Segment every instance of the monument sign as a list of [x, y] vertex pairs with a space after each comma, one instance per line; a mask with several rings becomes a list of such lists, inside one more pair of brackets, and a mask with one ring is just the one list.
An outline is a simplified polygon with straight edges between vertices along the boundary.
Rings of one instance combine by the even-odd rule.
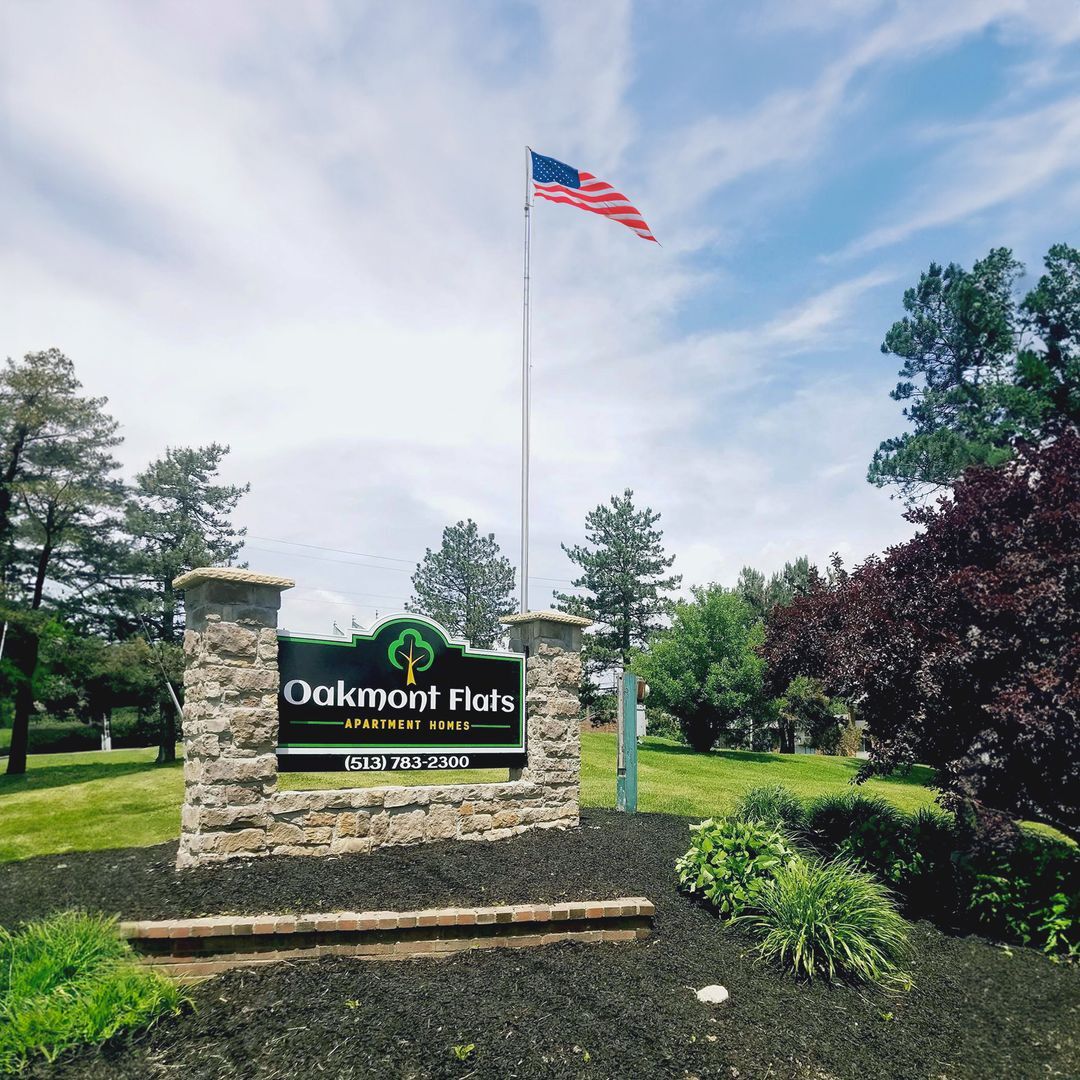
[[525, 659], [521, 654], [469, 648], [466, 642], [453, 640], [438, 623], [419, 615], [387, 617], [366, 632], [354, 631], [350, 638], [327, 638], [278, 632], [278, 662], [280, 670], [278, 760], [279, 771], [369, 771], [520, 767], [526, 764]]

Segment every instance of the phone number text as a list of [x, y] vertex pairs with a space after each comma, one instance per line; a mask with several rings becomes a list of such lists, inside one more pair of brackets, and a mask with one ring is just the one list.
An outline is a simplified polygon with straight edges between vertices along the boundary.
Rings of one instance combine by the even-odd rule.
[[345, 758], [345, 771], [426, 770], [424, 769], [465, 769], [469, 767], [469, 757], [462, 755], [350, 755]]

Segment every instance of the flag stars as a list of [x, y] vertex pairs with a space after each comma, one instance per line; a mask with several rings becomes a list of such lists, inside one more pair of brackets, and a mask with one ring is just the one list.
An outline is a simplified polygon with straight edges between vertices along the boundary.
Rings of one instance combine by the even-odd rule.
[[[573, 206], [577, 208], [605, 216], [629, 228], [642, 238], [655, 242], [655, 238], [638, 210], [622, 195], [605, 182], [588, 173], [582, 174], [559, 160], [540, 155], [530, 149], [532, 168], [531, 173], [534, 184], [534, 194], [540, 198]], [[582, 191], [582, 181], [587, 181], [587, 187]]]

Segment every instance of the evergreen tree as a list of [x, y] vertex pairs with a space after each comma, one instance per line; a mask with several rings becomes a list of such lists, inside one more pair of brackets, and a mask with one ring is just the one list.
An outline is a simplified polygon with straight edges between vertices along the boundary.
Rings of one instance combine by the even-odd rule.
[[1018, 436], [1037, 441], [1056, 430], [1061, 423], [1080, 419], [1080, 251], [1062, 243], [1051, 248], [1045, 259], [1046, 273], [1018, 305], [1015, 286], [1024, 269], [1007, 248], [994, 249], [968, 271], [957, 265], [932, 265], [902, 299], [907, 315], [891, 327], [880, 350], [903, 361], [893, 399], [906, 403], [904, 413], [913, 429], [881, 443], [870, 464], [867, 479], [878, 486], [894, 486], [909, 504], [952, 485], [969, 465], [998, 465], [1010, 459]]
[[1018, 359], [1018, 384], [1034, 394], [1039, 402], [1037, 410], [1041, 424], [1056, 416], [1080, 425], [1080, 250], [1059, 243], [1051, 247], [1045, 259], [1046, 272], [1021, 304], [1021, 317], [1038, 345], [1022, 349]]
[[56, 349], [27, 355], [19, 365], [9, 360], [0, 382], [0, 550], [3, 554], [4, 616], [10, 622], [9, 655], [14, 667], [14, 715], [8, 774], [25, 772], [29, 722], [34, 700], [33, 683], [39, 660], [41, 633], [66, 609], [92, 603], [114, 572], [116, 511], [122, 501], [122, 485], [115, 475], [119, 467], [111, 452], [120, 443], [116, 422], [104, 411], [105, 399], [84, 397], [70, 360]]
[[406, 609], [427, 615], [476, 647], [491, 647], [501, 635], [500, 618], [514, 611], [515, 571], [508, 559], [501, 554], [493, 533], [481, 537], [472, 518], [444, 528], [439, 551], [426, 550], [411, 579], [414, 593]]
[[1010, 457], [1009, 444], [1018, 429], [1007, 407], [1007, 376], [1018, 330], [1013, 289], [1022, 268], [1008, 249], [995, 249], [968, 272], [954, 263], [945, 268], [932, 263], [914, 288], [907, 289], [902, 302], [907, 315], [889, 329], [880, 351], [901, 358], [900, 381], [890, 395], [905, 404], [904, 413], [914, 429], [882, 442], [869, 465], [868, 479], [877, 486], [896, 485], [904, 498], [910, 501], [950, 485], [968, 464], [999, 464]]
[[[165, 672], [176, 668], [182, 614], [172, 582], [177, 576], [196, 567], [230, 564], [241, 550], [246, 530], [233, 527], [232, 518], [240, 499], [251, 487], [216, 483], [221, 462], [230, 449], [215, 443], [200, 448], [172, 448], [136, 477], [135, 487], [126, 510], [126, 528], [134, 541], [134, 563], [137, 591], [135, 599], [150, 636], [160, 648], [157, 656]], [[170, 695], [164, 694], [160, 703], [161, 729], [158, 763], [175, 760], [176, 718]]]
[[805, 555], [792, 562], [787, 562], [782, 570], [774, 573], [767, 579], [763, 573], [750, 566], [743, 566], [733, 591], [744, 601], [758, 618], [765, 619], [776, 605], [787, 606], [797, 595], [804, 595], [809, 591], [812, 578], [816, 571]]
[[767, 581], [764, 573], [748, 565], [742, 568], [732, 593], [740, 598], [757, 618], [764, 619], [770, 607], [767, 596]]
[[[678, 588], [682, 575], [666, 575], [676, 558], [665, 554], [662, 542], [663, 532], [655, 527], [661, 516], [647, 507], [639, 511], [633, 505], [633, 491], [627, 488], [622, 496], [612, 496], [608, 504], [600, 504], [586, 515], [586, 545], [562, 546], [568, 557], [583, 570], [580, 577], [573, 581], [573, 588], [585, 590], [584, 596], [555, 592], [558, 609], [592, 619], [598, 629], [586, 635], [582, 654], [585, 676], [628, 663], [633, 649], [644, 646], [652, 634], [663, 626], [663, 617], [672, 611], [673, 601], [666, 595]], [[584, 687], [586, 699], [590, 698], [588, 685]]]
[[828, 749], [837, 746], [841, 726], [846, 718], [841, 715], [840, 706], [828, 697], [820, 680], [805, 676], [800, 676], [793, 679], [778, 702], [779, 721], [778, 726], [780, 753], [795, 753], [796, 735], [803, 735], [811, 745], [818, 749]]

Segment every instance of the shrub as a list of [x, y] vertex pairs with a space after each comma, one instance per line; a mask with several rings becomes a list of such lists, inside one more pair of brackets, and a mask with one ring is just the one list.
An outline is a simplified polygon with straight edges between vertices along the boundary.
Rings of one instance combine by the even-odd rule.
[[889, 882], [899, 884], [911, 870], [911, 845], [908, 836], [908, 820], [902, 812], [882, 798], [854, 792], [819, 797], [811, 803], [807, 815], [807, 824], [822, 848], [850, 856], [877, 872]]
[[680, 887], [692, 895], [699, 896], [715, 907], [722, 916], [736, 915], [753, 902], [758, 892], [772, 873], [795, 858], [794, 849], [782, 833], [767, 823], [726, 818], [718, 820], [711, 819], [690, 827], [693, 845], [675, 864]]
[[796, 974], [810, 978], [819, 975], [832, 979], [840, 976], [895, 987], [911, 985], [899, 966], [908, 946], [907, 925], [897, 911], [887, 890], [870, 875], [858, 869], [849, 859], [828, 861], [796, 859], [777, 869], [757, 892], [753, 912], [738, 918], [759, 941], [758, 952], [764, 958], [776, 960]]
[[1080, 957], [1080, 853], [1071, 845], [1024, 833], [1010, 848], [972, 852], [959, 857], [959, 867], [966, 910], [978, 929], [993, 936], [1040, 948], [1045, 952]]
[[28, 729], [28, 752], [36, 753], [70, 752], [100, 749], [100, 731], [88, 724], [77, 721], [48, 720], [30, 722]]
[[824, 754], [843, 757], [855, 757], [860, 747], [862, 739], [862, 732], [853, 721], [849, 719], [845, 722], [841, 720], [818, 739], [817, 746]]
[[664, 710], [648, 708], [647, 713], [647, 735], [665, 738], [684, 743], [687, 741], [677, 718]]
[[800, 799], [787, 788], [780, 784], [758, 786], [748, 791], [738, 800], [733, 816], [744, 821], [759, 821], [777, 828], [800, 828], [805, 824], [806, 812]]
[[77, 1046], [102, 1042], [120, 1031], [149, 1024], [163, 1014], [176, 1012], [187, 998], [171, 981], [137, 963], [129, 945], [116, 934], [114, 920], [77, 913], [67, 913], [27, 924], [13, 934], [0, 927], [0, 1072], [19, 1071], [37, 1055], [51, 1063], [64, 1051]]
[[953, 816], [931, 807], [924, 807], [906, 818], [897, 853], [893, 861], [895, 887], [903, 893], [911, 914], [952, 917], [957, 909], [957, 883], [954, 863], [960, 843], [955, 821]]
[[113, 749], [157, 746], [160, 736], [160, 720], [157, 712], [141, 712], [134, 708], [127, 707], [114, 710], [110, 726]]
[[1009, 846], [971, 848], [952, 816], [928, 807], [908, 816], [880, 800], [853, 793], [815, 799], [807, 814], [809, 834], [820, 851], [848, 856], [877, 874], [903, 897], [909, 915], [927, 916], [971, 928], [990, 937], [1040, 948], [1046, 952], [1080, 958], [1080, 852], [1073, 845], [1022, 832]]

